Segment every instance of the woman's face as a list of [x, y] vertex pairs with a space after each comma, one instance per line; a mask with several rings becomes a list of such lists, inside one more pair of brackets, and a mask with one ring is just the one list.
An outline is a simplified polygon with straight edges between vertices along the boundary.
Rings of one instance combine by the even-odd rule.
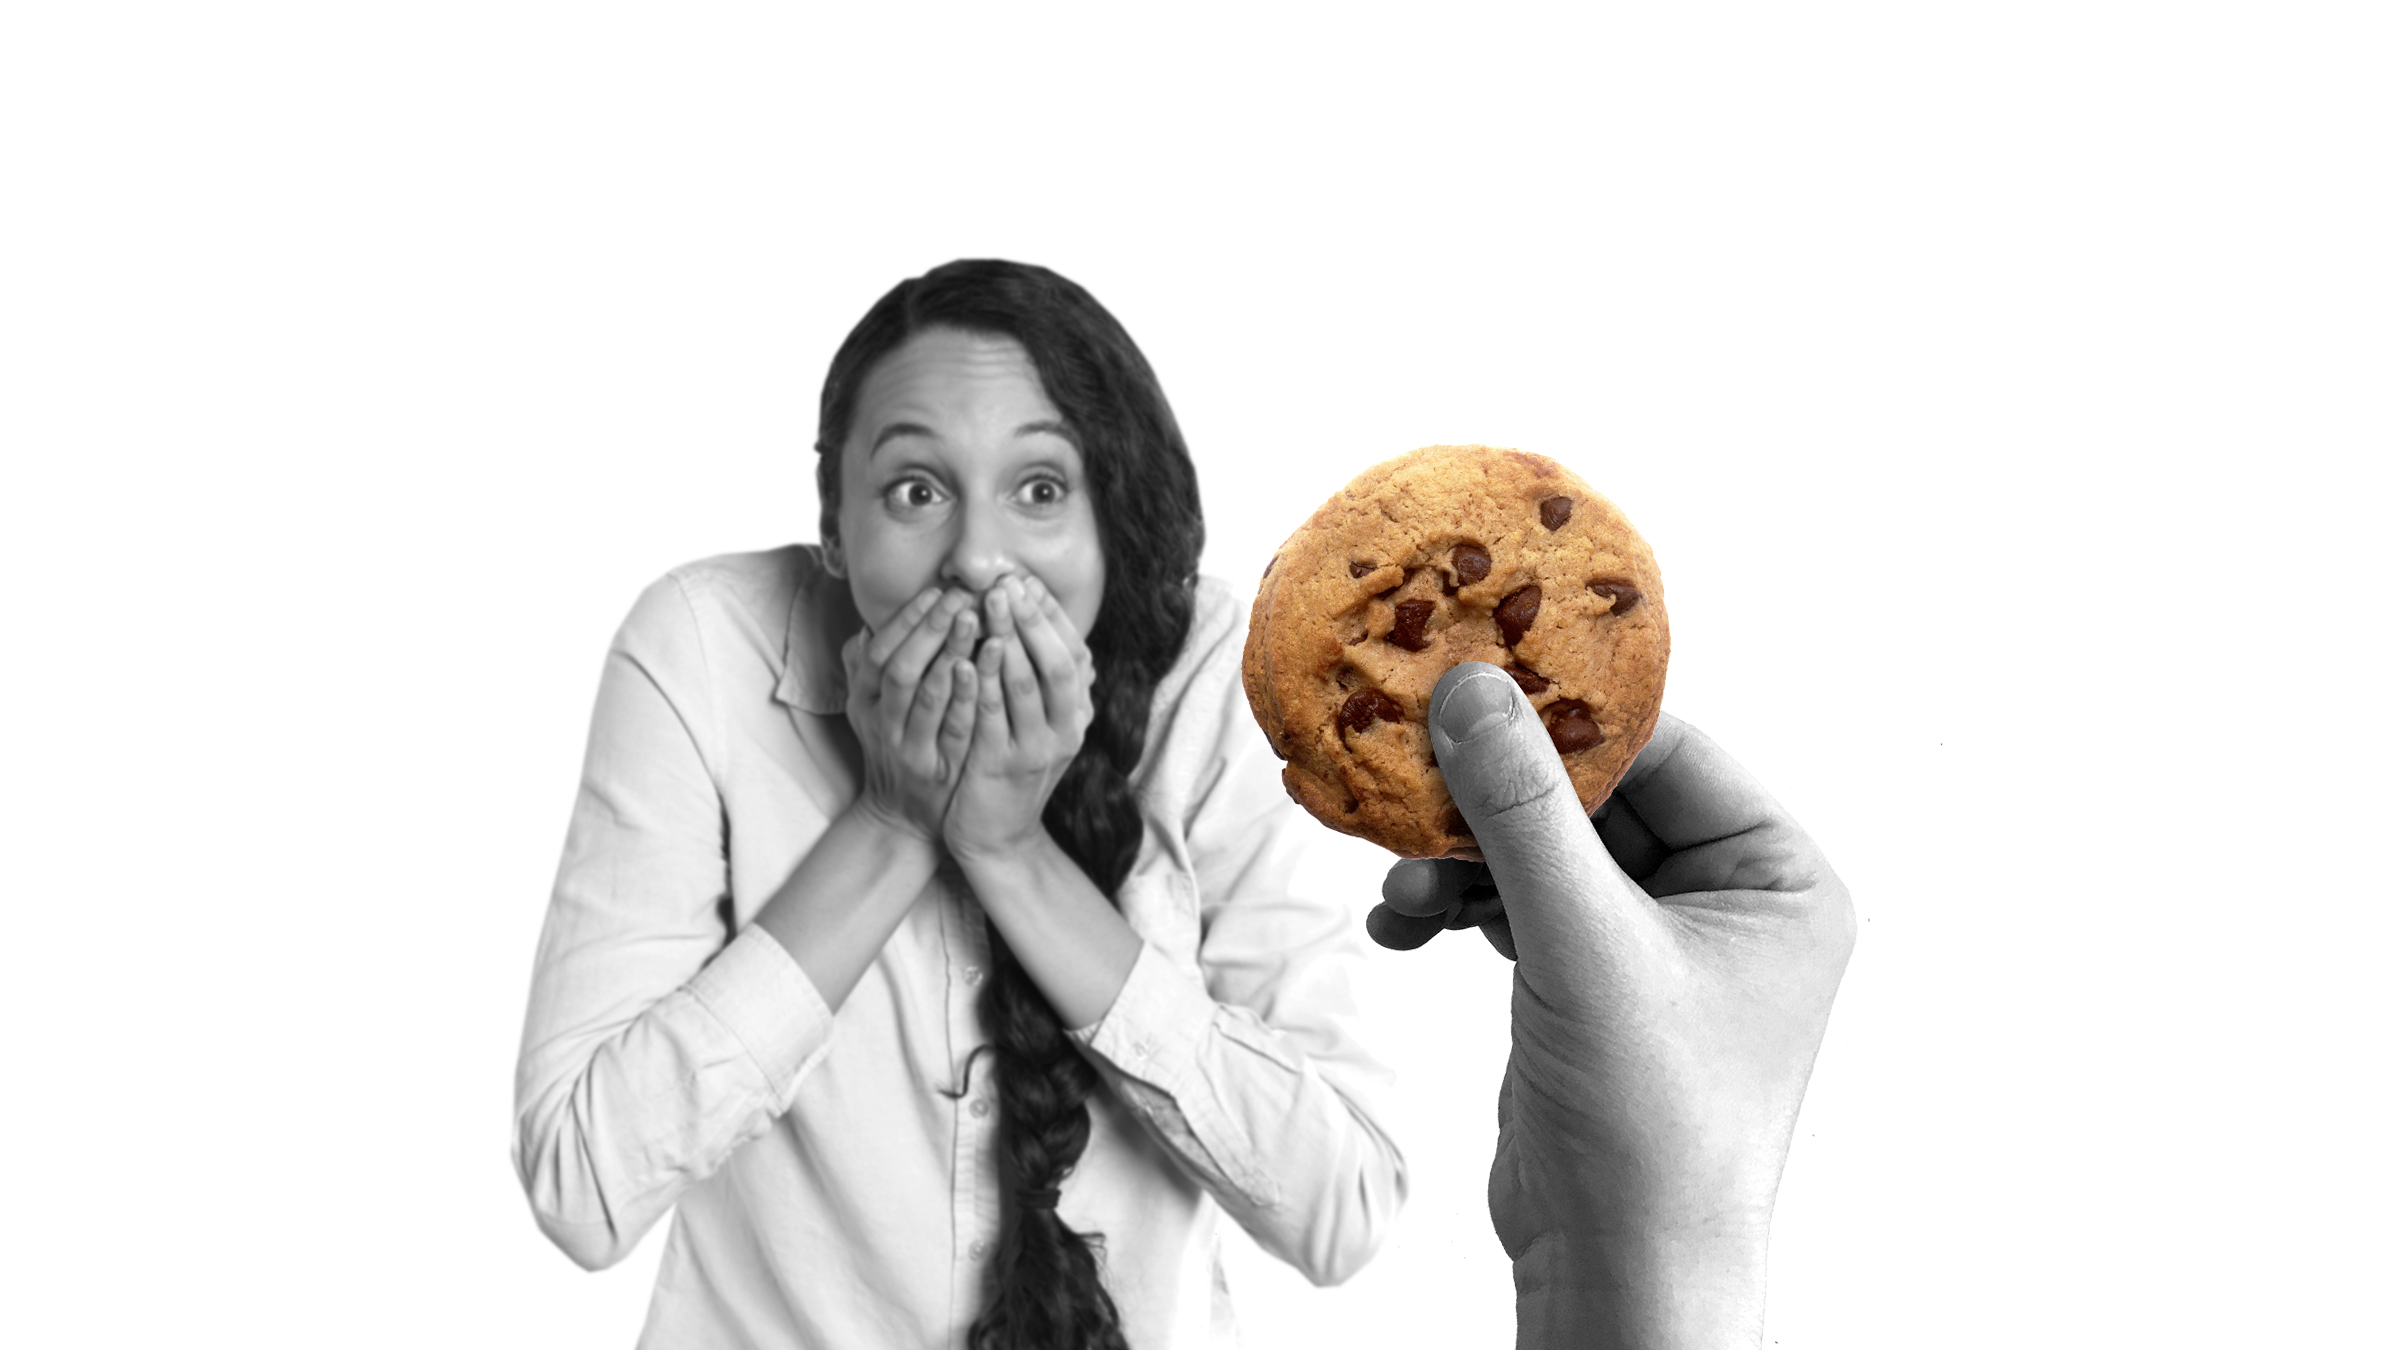
[[1087, 638], [1100, 610], [1105, 574], [1101, 543], [1080, 453], [1023, 348], [1011, 339], [937, 328], [916, 335], [872, 368], [863, 383], [840, 463], [839, 541], [854, 603], [869, 629], [879, 629], [927, 586], [957, 587], [981, 595], [1001, 578], [1015, 573], [1040, 579]]

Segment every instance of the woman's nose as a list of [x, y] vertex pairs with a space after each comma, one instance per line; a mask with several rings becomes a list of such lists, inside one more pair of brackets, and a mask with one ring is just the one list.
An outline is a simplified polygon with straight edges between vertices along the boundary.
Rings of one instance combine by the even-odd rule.
[[997, 511], [987, 505], [970, 505], [961, 515], [958, 530], [943, 565], [942, 578], [945, 584], [959, 587], [980, 595], [1003, 576], [1019, 570], [1007, 530]]

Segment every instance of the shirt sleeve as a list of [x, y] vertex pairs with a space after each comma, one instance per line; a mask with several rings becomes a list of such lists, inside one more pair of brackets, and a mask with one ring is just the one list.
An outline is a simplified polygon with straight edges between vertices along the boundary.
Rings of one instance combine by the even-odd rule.
[[1391, 1076], [1362, 1046], [1353, 977], [1365, 954], [1359, 926], [1340, 902], [1298, 893], [1292, 882], [1299, 855], [1318, 827], [1291, 804], [1280, 783], [1277, 763], [1254, 726], [1236, 680], [1209, 681], [1216, 740], [1189, 818], [1188, 841], [1201, 913], [1200, 972], [1196, 976], [1147, 943], [1111, 1009], [1092, 1027], [1075, 1031], [1113, 1088], [1260, 1244], [1322, 1286], [1348, 1279], [1378, 1248], [1406, 1193], [1405, 1163], [1378, 1116]]
[[608, 652], [568, 838], [539, 946], [516, 1081], [516, 1166], [539, 1225], [576, 1262], [594, 1270], [623, 1258], [688, 1185], [713, 1173], [737, 1147], [762, 1133], [788, 1108], [802, 1076], [823, 1054], [833, 1017], [817, 991], [779, 942], [755, 927], [730, 935], [724, 813], [704, 748], [716, 733], [703, 636], [693, 603], [672, 575], [645, 591]]

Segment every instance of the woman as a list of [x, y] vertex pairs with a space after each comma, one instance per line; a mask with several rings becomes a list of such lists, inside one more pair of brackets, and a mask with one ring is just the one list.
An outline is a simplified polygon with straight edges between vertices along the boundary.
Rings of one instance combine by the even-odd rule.
[[518, 1079], [517, 1165], [543, 1230], [585, 1266], [609, 1265], [675, 1207], [644, 1345], [1143, 1347], [1231, 1343], [1213, 1232], [1218, 1209], [1320, 1284], [1344, 1279], [1374, 1252], [1405, 1188], [1401, 1160], [1374, 1114], [1383, 1071], [1352, 1042], [1348, 915], [1287, 888], [1299, 820], [1239, 692], [1240, 605], [1224, 587], [1194, 578], [1203, 533], [1192, 466], [1157, 381], [1128, 336], [1083, 289], [1039, 267], [959, 261], [902, 284], [876, 304], [836, 353], [823, 391], [818, 447], [823, 543], [683, 567], [646, 591], [610, 650], [563, 864], [542, 938]]

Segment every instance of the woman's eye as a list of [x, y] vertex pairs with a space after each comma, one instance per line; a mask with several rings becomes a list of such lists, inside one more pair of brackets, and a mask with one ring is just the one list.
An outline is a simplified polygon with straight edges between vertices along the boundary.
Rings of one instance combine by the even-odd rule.
[[920, 478], [908, 478], [897, 481], [885, 489], [884, 498], [887, 505], [896, 510], [918, 510], [937, 504], [942, 500], [942, 494], [932, 483]]
[[1019, 487], [1017, 494], [1020, 501], [1026, 505], [1045, 508], [1061, 504], [1067, 494], [1066, 484], [1051, 478], [1036, 478]]

